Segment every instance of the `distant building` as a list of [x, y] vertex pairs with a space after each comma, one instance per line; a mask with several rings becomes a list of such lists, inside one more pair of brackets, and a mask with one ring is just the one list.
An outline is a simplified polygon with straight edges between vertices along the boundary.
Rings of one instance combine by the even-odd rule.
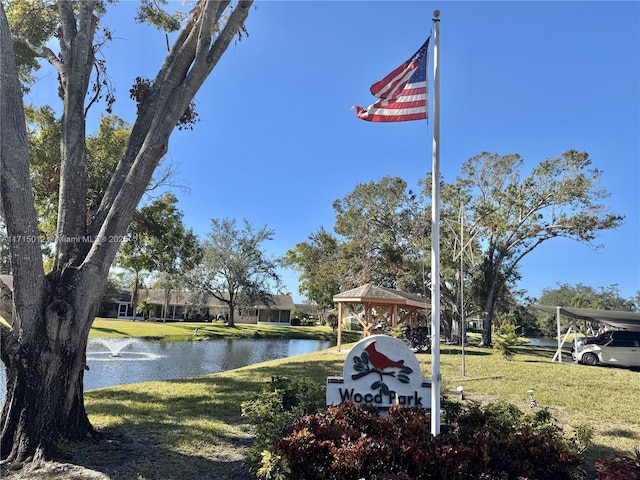
[[[230, 314], [228, 305], [212, 296], [206, 297], [200, 293], [172, 291], [168, 299], [166, 317], [167, 321], [225, 321]], [[265, 324], [290, 325], [293, 310], [296, 308], [290, 295], [271, 295], [271, 305], [240, 306], [236, 310], [234, 316], [235, 323], [254, 324]], [[102, 303], [101, 315], [111, 318], [126, 319], [134, 319], [134, 314], [131, 302], [131, 291], [122, 291], [118, 296]], [[165, 302], [165, 291], [149, 289], [139, 289], [139, 301], [148, 297], [149, 311], [135, 314], [135, 320], [161, 319]], [[9, 313], [12, 301], [13, 285], [12, 275], [0, 275], [0, 301], [5, 303]]]
[[[212, 296], [205, 297], [201, 293], [172, 291], [167, 302], [166, 319], [170, 321], [226, 321], [230, 313], [227, 304]], [[271, 295], [271, 305], [240, 306], [234, 312], [234, 323], [257, 324], [270, 324], [289, 325], [295, 305], [290, 295]], [[163, 308], [165, 304], [165, 293], [160, 290], [152, 290], [140, 289], [139, 294], [139, 302], [147, 297], [150, 308], [148, 312], [141, 312], [136, 315], [137, 320], [162, 318]], [[105, 312], [108, 317], [123, 319], [134, 319], [131, 303], [131, 292], [123, 291], [117, 298], [113, 298]]]
[[317, 305], [313, 304], [302, 303], [298, 303], [293, 306], [295, 310], [304, 312], [308, 316], [317, 318], [318, 316], [318, 309]]

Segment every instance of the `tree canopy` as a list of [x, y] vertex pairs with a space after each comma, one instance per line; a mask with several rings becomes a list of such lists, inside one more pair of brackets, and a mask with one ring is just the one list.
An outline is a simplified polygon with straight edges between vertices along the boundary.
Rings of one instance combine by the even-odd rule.
[[187, 229], [182, 222], [183, 214], [177, 207], [177, 197], [171, 193], [166, 194], [134, 212], [133, 218], [123, 242], [118, 259], [121, 266], [139, 271], [143, 270], [173, 274], [183, 270], [188, 270], [200, 262], [202, 255], [200, 244], [192, 229]]
[[337, 238], [321, 228], [318, 232], [312, 234], [308, 237], [308, 241], [297, 244], [294, 248], [287, 251], [283, 260], [283, 264], [299, 272], [299, 291], [305, 295], [307, 299], [315, 303], [322, 312], [333, 308], [333, 296], [341, 291], [341, 278], [339, 274], [338, 264], [340, 260], [339, 249], [340, 244]]
[[[164, 281], [166, 296], [170, 294], [172, 282], [167, 280], [171, 279], [175, 280], [183, 271], [188, 271], [201, 261], [203, 253], [198, 239], [192, 230], [185, 227], [182, 220], [183, 214], [177, 207], [177, 197], [171, 193], [165, 193], [163, 196], [140, 208], [134, 214], [116, 260], [119, 265], [134, 272], [132, 303], [133, 312], [137, 311], [139, 276], [142, 271], [146, 271], [158, 274], [165, 277]], [[166, 304], [164, 311], [166, 315]]]
[[[464, 312], [484, 317], [483, 344], [491, 345], [491, 327], [497, 314], [521, 318], [530, 330], [534, 327], [530, 316], [520, 310], [515, 301], [519, 294], [515, 287], [520, 277], [518, 267], [522, 259], [548, 240], [564, 237], [599, 248], [595, 241], [601, 231], [618, 227], [624, 217], [608, 211], [605, 201], [610, 194], [599, 185], [601, 172], [591, 167], [591, 160], [587, 153], [570, 150], [560, 155], [543, 160], [526, 173], [524, 160], [518, 155], [479, 154], [464, 163], [459, 177], [452, 184], [441, 180], [441, 289], [444, 332], [448, 339], [456, 338], [461, 315], [460, 307], [464, 289]], [[333, 202], [336, 213], [335, 238], [322, 230], [287, 253], [287, 262], [300, 272], [301, 290], [309, 294], [322, 284], [318, 278], [331, 279], [332, 294], [369, 282], [422, 294], [430, 290], [429, 264], [430, 220], [426, 214], [431, 200], [431, 181], [421, 181], [424, 205], [408, 187], [405, 180], [386, 176], [379, 181], [359, 184], [343, 199]]]
[[386, 176], [379, 181], [359, 184], [343, 199], [334, 201], [333, 207], [336, 212], [335, 232], [344, 238], [343, 250], [347, 271], [343, 271], [343, 283], [348, 289], [370, 282], [392, 288], [404, 288], [403, 281], [413, 285], [412, 274], [415, 274], [415, 262], [420, 262], [420, 253], [412, 242], [416, 237], [416, 221], [420, 214], [415, 193], [408, 189], [406, 181], [397, 177]]
[[456, 182], [470, 199], [467, 207], [469, 218], [477, 225], [483, 228], [483, 241], [484, 245], [478, 278], [474, 285], [478, 295], [485, 300], [483, 308], [485, 316], [482, 343], [491, 345], [491, 328], [496, 299], [506, 284], [518, 279], [518, 266], [521, 260], [544, 242], [557, 237], [564, 237], [597, 247], [593, 242], [601, 231], [618, 227], [624, 221], [622, 216], [609, 212], [603, 201], [609, 196], [608, 192], [599, 186], [601, 171], [591, 167], [591, 159], [587, 153], [570, 150], [560, 155], [543, 160], [527, 174], [523, 172], [524, 160], [516, 154], [502, 156], [485, 152], [468, 160], [462, 167], [462, 176]]
[[204, 255], [202, 263], [191, 271], [188, 281], [194, 289], [205, 295], [210, 295], [227, 304], [231, 312], [227, 324], [231, 327], [235, 326], [234, 315], [236, 306], [254, 306], [258, 304], [273, 305], [272, 292], [280, 288], [281, 280], [277, 270], [281, 260], [268, 256], [263, 246], [264, 242], [272, 240], [274, 231], [264, 227], [256, 230], [248, 220], [244, 220], [240, 227], [235, 219], [224, 218], [211, 220], [211, 229], [203, 245]]

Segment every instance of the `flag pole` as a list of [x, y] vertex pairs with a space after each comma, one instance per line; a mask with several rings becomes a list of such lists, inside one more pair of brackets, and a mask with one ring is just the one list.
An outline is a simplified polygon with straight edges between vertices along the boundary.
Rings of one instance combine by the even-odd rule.
[[431, 252], [431, 334], [432, 379], [431, 400], [431, 432], [434, 436], [440, 434], [440, 400], [441, 384], [440, 361], [440, 235], [439, 227], [440, 221], [440, 185], [439, 181], [440, 141], [440, 97], [439, 46], [439, 10], [435, 10], [433, 14], [434, 29], [433, 42], [434, 47], [433, 54], [434, 83], [433, 106], [433, 132], [432, 155], [432, 210], [431, 214], [432, 222], [431, 229], [432, 233]]

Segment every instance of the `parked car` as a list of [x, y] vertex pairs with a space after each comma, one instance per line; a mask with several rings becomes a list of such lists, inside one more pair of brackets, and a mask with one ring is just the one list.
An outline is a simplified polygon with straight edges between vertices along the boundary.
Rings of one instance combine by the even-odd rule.
[[596, 365], [601, 364], [634, 367], [640, 366], [640, 332], [630, 331], [609, 331], [593, 339], [578, 343], [577, 348], [573, 353], [574, 360], [587, 365]]

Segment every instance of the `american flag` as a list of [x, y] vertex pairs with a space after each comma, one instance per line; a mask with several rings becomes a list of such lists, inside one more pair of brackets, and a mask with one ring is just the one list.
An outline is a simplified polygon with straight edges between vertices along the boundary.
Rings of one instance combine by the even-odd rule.
[[427, 86], [426, 75], [428, 60], [428, 53], [429, 37], [419, 50], [409, 59], [381, 80], [373, 84], [370, 89], [371, 93], [380, 99], [365, 109], [358, 106], [351, 107], [356, 109], [358, 118], [368, 121], [377, 122], [395, 122], [427, 119]]

